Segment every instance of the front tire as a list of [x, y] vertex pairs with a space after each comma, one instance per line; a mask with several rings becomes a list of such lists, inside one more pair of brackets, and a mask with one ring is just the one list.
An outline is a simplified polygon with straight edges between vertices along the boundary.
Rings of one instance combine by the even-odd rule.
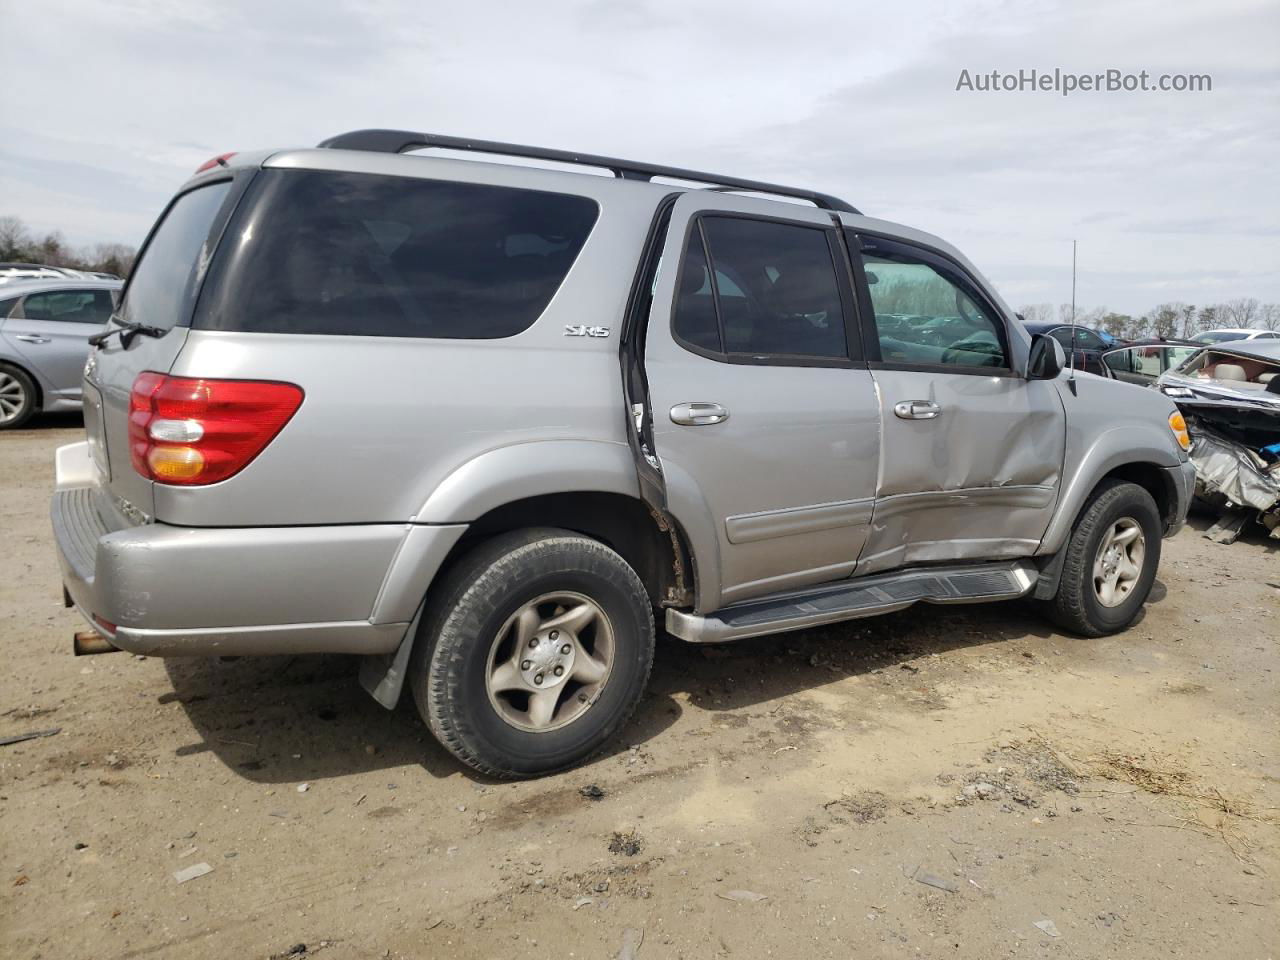
[[29, 420], [36, 410], [37, 389], [30, 376], [22, 369], [0, 362], [0, 430], [19, 428]]
[[489, 776], [509, 778], [543, 775], [576, 765], [596, 752], [623, 727], [640, 700], [652, 663], [655, 636], [650, 599], [634, 570], [612, 549], [587, 537], [558, 529], [539, 529], [503, 534], [475, 548], [449, 572], [432, 596], [414, 649], [411, 677], [418, 710], [438, 740], [464, 763]]
[[1151, 495], [1137, 484], [1109, 480], [1098, 487], [1076, 523], [1066, 547], [1066, 556], [1057, 594], [1045, 603], [1050, 619], [1062, 628], [1085, 637], [1100, 637], [1125, 630], [1135, 621], [1152, 587], [1159, 564], [1162, 528], [1159, 511]]

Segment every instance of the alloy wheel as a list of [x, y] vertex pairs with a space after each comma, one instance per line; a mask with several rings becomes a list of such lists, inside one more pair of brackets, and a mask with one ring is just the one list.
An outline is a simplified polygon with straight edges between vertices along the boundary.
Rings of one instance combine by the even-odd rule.
[[1130, 597], [1141, 575], [1145, 556], [1145, 537], [1139, 523], [1131, 517], [1124, 517], [1114, 522], [1100, 542], [1093, 566], [1093, 581], [1095, 593], [1100, 603], [1107, 607], [1118, 607]]
[[586, 596], [575, 592], [546, 593], [521, 606], [505, 623], [492, 643], [486, 670], [486, 687], [491, 704], [505, 722], [525, 731], [544, 732], [561, 728], [582, 716], [598, 698], [612, 672], [615, 650], [614, 631], [607, 615], [597, 603]]
[[26, 390], [20, 380], [0, 370], [0, 423], [5, 423], [16, 419], [26, 407], [27, 401]]

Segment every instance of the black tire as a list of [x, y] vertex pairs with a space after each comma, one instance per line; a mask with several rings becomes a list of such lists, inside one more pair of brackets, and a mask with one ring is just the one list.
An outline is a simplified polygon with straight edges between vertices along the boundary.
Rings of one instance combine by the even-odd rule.
[[[1157, 504], [1146, 490], [1134, 483], [1112, 480], [1099, 485], [1079, 517], [1065, 548], [1066, 556], [1057, 594], [1043, 603], [1049, 618], [1065, 630], [1087, 637], [1099, 637], [1126, 630], [1138, 616], [1154, 582], [1160, 559], [1162, 524]], [[1103, 538], [1113, 525], [1126, 518], [1137, 521], [1145, 540], [1145, 553], [1140, 573], [1127, 598], [1116, 606], [1107, 606], [1102, 603], [1095, 588], [1093, 568]]]
[[[545, 528], [506, 533], [479, 545], [457, 563], [431, 593], [413, 654], [410, 677], [419, 712], [441, 744], [466, 764], [487, 775], [500, 778], [539, 776], [572, 767], [594, 754], [622, 729], [640, 700], [652, 665], [655, 636], [651, 602], [637, 574], [615, 551], [597, 541], [569, 531]], [[576, 718], [557, 728], [531, 732], [510, 724], [491, 700], [487, 682], [495, 641], [510, 618], [532, 600], [556, 591], [569, 591], [589, 598], [606, 615], [612, 636], [612, 666], [605, 682]]]
[[16, 391], [18, 406], [15, 412], [8, 416], [4, 413], [4, 408], [0, 406], [0, 430], [21, 428], [37, 411], [37, 389], [33, 380], [24, 370], [6, 363], [0, 363], [0, 389], [4, 389], [6, 402], [15, 395], [9, 391]]

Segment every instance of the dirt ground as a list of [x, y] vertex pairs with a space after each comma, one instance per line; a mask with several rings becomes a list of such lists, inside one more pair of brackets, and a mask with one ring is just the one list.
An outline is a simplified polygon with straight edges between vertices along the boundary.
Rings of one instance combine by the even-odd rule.
[[[392, 958], [715, 958], [1277, 957], [1280, 953], [1280, 544], [1252, 535], [1229, 547], [1202, 538], [1203, 520], [1169, 542], [1146, 616], [1126, 634], [1093, 642], [1052, 633], [1024, 604], [919, 608], [884, 618], [711, 649], [661, 641], [650, 689], [623, 741], [583, 769], [533, 782], [493, 783], [461, 769], [430, 737], [409, 703], [387, 713], [357, 687], [354, 658], [243, 659], [232, 662], [71, 656], [70, 636], [82, 623], [62, 605], [47, 516], [53, 447], [80, 438], [79, 420], [63, 417], [0, 436], [0, 639], [11, 664], [0, 679], [0, 737], [58, 727], [57, 735], [0, 748], [0, 955], [17, 958], [255, 957]], [[199, 863], [213, 870], [181, 884], [173, 874]]]

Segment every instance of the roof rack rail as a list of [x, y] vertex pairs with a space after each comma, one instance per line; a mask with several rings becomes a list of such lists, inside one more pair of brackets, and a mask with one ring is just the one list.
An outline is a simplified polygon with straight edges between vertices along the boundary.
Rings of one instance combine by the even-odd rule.
[[597, 155], [508, 143], [387, 129], [368, 129], [341, 134], [322, 141], [318, 146], [324, 148], [396, 153], [423, 148], [440, 148], [512, 156], [610, 169], [617, 178], [648, 181], [655, 177], [665, 177], [703, 183], [734, 191], [762, 193], [805, 200], [822, 209], [859, 214], [858, 210], [839, 198], [815, 191], [668, 166], [643, 163]]

